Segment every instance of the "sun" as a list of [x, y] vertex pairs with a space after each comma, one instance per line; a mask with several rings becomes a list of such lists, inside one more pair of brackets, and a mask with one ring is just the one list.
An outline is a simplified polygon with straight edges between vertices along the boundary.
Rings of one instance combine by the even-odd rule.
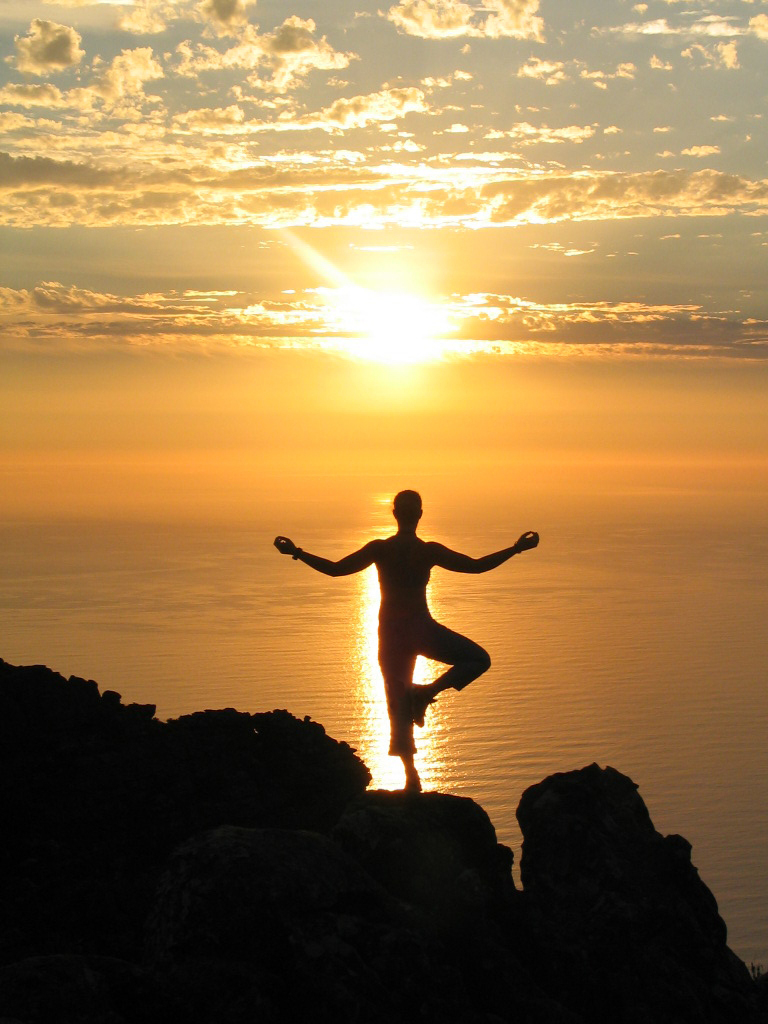
[[340, 289], [336, 297], [338, 326], [348, 337], [339, 345], [347, 352], [360, 358], [387, 364], [419, 363], [441, 358], [452, 344], [441, 338], [452, 330], [448, 311], [416, 294], [388, 291], [376, 291], [355, 286]]

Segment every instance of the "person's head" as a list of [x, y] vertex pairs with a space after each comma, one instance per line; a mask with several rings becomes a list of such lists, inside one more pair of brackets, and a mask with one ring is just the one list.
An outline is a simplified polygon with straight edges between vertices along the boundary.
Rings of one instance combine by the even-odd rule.
[[399, 526], [414, 529], [422, 516], [422, 504], [420, 495], [414, 490], [404, 490], [395, 495], [393, 506], [393, 514]]

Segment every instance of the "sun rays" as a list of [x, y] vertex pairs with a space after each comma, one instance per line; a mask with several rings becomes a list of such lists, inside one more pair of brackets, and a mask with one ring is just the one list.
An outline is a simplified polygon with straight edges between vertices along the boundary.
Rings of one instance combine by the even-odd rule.
[[449, 308], [424, 296], [415, 290], [411, 291], [364, 287], [293, 232], [284, 230], [280, 235], [302, 261], [322, 278], [324, 284], [315, 290], [317, 296], [322, 300], [328, 332], [337, 336], [325, 346], [352, 357], [389, 365], [413, 364], [437, 360], [460, 347], [456, 340], [448, 340], [456, 330], [456, 323]]

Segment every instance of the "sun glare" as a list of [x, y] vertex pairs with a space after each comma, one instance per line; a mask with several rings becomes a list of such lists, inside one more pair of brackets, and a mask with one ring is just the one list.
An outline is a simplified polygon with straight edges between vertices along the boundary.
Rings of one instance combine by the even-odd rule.
[[449, 353], [462, 350], [460, 342], [444, 340], [445, 336], [455, 333], [454, 317], [447, 306], [432, 302], [415, 292], [380, 290], [360, 286], [328, 259], [293, 232], [285, 230], [280, 233], [286, 242], [307, 266], [322, 277], [326, 284], [314, 290], [325, 305], [327, 327], [331, 333], [338, 332], [338, 338], [322, 344], [353, 357], [390, 365], [414, 364], [438, 360]]
[[437, 359], [444, 355], [452, 343], [440, 340], [440, 336], [451, 330], [448, 312], [418, 295], [399, 292], [378, 292], [358, 287], [343, 288], [335, 298], [339, 330], [349, 337], [339, 344], [350, 354], [373, 361], [390, 364], [416, 363]]

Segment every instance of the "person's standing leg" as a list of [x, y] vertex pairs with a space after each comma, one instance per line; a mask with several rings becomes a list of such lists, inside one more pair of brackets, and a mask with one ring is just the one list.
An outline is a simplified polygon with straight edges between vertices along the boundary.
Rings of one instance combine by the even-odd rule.
[[406, 648], [402, 637], [392, 636], [387, 630], [379, 629], [379, 662], [384, 681], [391, 732], [389, 754], [401, 757], [405, 771], [405, 789], [420, 792], [421, 782], [414, 763], [415, 745], [413, 734], [413, 721], [411, 701], [412, 681], [417, 656]]

